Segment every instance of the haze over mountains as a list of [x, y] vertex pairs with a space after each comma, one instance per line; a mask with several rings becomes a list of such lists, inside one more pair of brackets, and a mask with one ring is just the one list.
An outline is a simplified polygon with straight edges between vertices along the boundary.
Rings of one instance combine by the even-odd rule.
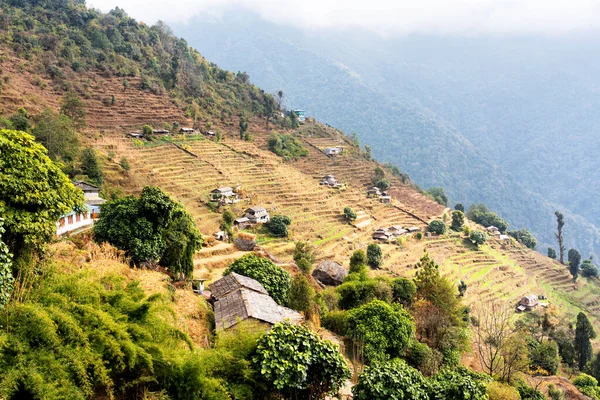
[[412, 35], [401, 38], [383, 38], [366, 32], [322, 30], [309, 33], [293, 28], [269, 23], [250, 13], [237, 12], [216, 20], [193, 19], [189, 23], [174, 25], [175, 32], [224, 69], [247, 71], [253, 82], [270, 92], [284, 90], [288, 108], [305, 108], [311, 116], [358, 135], [362, 144], [372, 145], [374, 157], [397, 165], [422, 187], [443, 186], [449, 195], [451, 206], [460, 201], [466, 205], [483, 202], [511, 223], [510, 229], [529, 228], [538, 238], [538, 249], [545, 253], [546, 246], [554, 246], [555, 209], [566, 214], [566, 247], [578, 247], [585, 258], [592, 253], [600, 254], [600, 176], [599, 172], [600, 120], [598, 114], [600, 79], [596, 72], [600, 66], [599, 42], [586, 36], [552, 37], [520, 36], [437, 37]]

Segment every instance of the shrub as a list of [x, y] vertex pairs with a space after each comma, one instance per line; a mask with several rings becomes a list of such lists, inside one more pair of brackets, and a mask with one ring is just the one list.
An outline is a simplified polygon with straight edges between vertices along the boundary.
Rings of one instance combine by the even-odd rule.
[[556, 342], [551, 340], [547, 340], [536, 344], [530, 352], [530, 358], [532, 367], [538, 367], [545, 371], [550, 375], [556, 374], [560, 363], [560, 359], [558, 351], [558, 346]]
[[464, 213], [465, 209], [464, 210], [464, 205], [461, 203], [457, 203], [454, 208], [455, 210], [460, 211]]
[[273, 235], [277, 237], [288, 237], [288, 227], [291, 223], [291, 219], [289, 217], [282, 215], [275, 215], [266, 225]]
[[149, 136], [153, 134], [153, 132], [154, 132], [152, 127], [146, 124], [142, 128], [142, 132], [144, 136]]
[[521, 400], [519, 393], [515, 388], [507, 384], [502, 383], [497, 381], [493, 381], [488, 384], [487, 391], [489, 400]]
[[367, 264], [367, 257], [366, 253], [362, 250], [356, 250], [352, 255], [350, 260], [349, 271], [351, 273], [361, 272], [365, 267]]
[[507, 234], [526, 246], [531, 249], [536, 249], [537, 241], [533, 235], [528, 230], [523, 228], [523, 229], [516, 231], [508, 231]]
[[248, 254], [236, 260], [225, 270], [224, 275], [234, 272], [251, 278], [256, 280], [262, 284], [272, 298], [279, 304], [286, 304], [288, 300], [289, 292], [291, 284], [291, 276], [288, 272], [277, 266], [273, 262], [268, 259], [257, 256], [253, 254]]
[[312, 269], [312, 265], [309, 260], [305, 259], [306, 258], [302, 258], [296, 263], [298, 267], [304, 274], [308, 274], [310, 273]]
[[351, 309], [367, 303], [373, 300], [378, 299], [387, 302], [391, 302], [393, 298], [392, 295], [392, 291], [388, 283], [383, 280], [368, 279], [366, 280], [357, 280], [344, 282], [344, 283], [336, 288], [336, 292], [339, 296], [339, 307], [343, 309]]
[[440, 187], [434, 187], [432, 188], [431, 188], [426, 192], [428, 196], [441, 205], [446, 206], [448, 202], [448, 198], [444, 191], [444, 189]]
[[315, 247], [308, 242], [301, 241], [296, 243], [293, 254], [293, 259], [298, 263], [301, 259], [305, 259], [311, 264], [315, 262]]
[[548, 387], [548, 397], [552, 400], [565, 400], [565, 395], [563, 391], [558, 388], [557, 388], [552, 384], [551, 383]]
[[598, 277], [599, 273], [598, 268], [594, 265], [590, 259], [585, 259], [581, 265], [581, 272], [582, 276], [587, 277]]
[[415, 332], [415, 326], [411, 315], [399, 305], [392, 305], [380, 300], [374, 300], [369, 303], [353, 309], [348, 312], [348, 337], [364, 344], [364, 354], [365, 362], [370, 363], [400, 356], [412, 340]]
[[91, 181], [96, 184], [101, 185], [103, 181], [103, 174], [100, 167], [96, 154], [95, 150], [91, 148], [86, 148], [81, 155], [81, 167], [84, 174], [88, 176]]
[[291, 135], [273, 133], [268, 140], [268, 146], [271, 151], [287, 160], [297, 159], [308, 155], [308, 150], [304, 147], [300, 141]]
[[388, 190], [391, 185], [391, 184], [388, 180], [384, 178], [377, 182], [375, 186], [379, 188], [380, 190], [384, 191]]
[[270, 331], [258, 340], [256, 355], [253, 360], [262, 377], [267, 381], [286, 398], [319, 399], [323, 398], [327, 395], [336, 393], [346, 379], [350, 378], [350, 373], [345, 361], [336, 346], [330, 342], [320, 339], [317, 334], [304, 327], [285, 323], [278, 323]]
[[367, 260], [369, 265], [374, 268], [379, 268], [382, 262], [382, 252], [381, 247], [377, 244], [369, 244], [367, 248]]
[[479, 246], [480, 245], [484, 244], [487, 240], [487, 234], [484, 232], [477, 230], [476, 231], [472, 231], [469, 237], [471, 241]]
[[304, 275], [299, 275], [293, 279], [290, 287], [288, 305], [291, 308], [295, 310], [304, 312], [308, 312], [310, 306], [313, 298], [315, 295], [315, 291], [311, 288], [307, 279]]
[[434, 377], [431, 383], [430, 398], [438, 399], [457, 400], [487, 400], [487, 383], [491, 380], [489, 377], [473, 372], [462, 366], [459, 366], [451, 369], [447, 368]]
[[325, 314], [321, 319], [321, 325], [325, 328], [337, 334], [342, 336], [346, 336], [348, 331], [348, 311], [342, 310], [332, 311]]
[[400, 359], [393, 359], [393, 360], [367, 367], [359, 377], [358, 383], [352, 388], [353, 400], [425, 400], [429, 399], [428, 392], [428, 383], [421, 373], [415, 369], [411, 367], [404, 361]]
[[433, 233], [441, 235], [446, 233], [447, 229], [447, 227], [445, 223], [441, 220], [433, 220], [429, 225], [429, 231]]
[[123, 157], [120, 160], [119, 164], [123, 171], [125, 172], [129, 172], [131, 168], [127, 158]]
[[357, 216], [357, 214], [349, 207], [345, 207], [343, 211], [345, 217], [348, 221], [352, 221], [356, 220]]

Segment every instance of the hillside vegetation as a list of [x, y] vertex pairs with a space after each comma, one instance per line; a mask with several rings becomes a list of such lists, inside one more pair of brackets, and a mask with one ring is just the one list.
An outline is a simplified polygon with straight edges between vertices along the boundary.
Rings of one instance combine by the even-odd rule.
[[[161, 25], [150, 27], [133, 21], [118, 9], [106, 15], [69, 1], [58, 6], [16, 1], [3, 7], [2, 50], [3, 98], [6, 104], [0, 124], [12, 130], [0, 130], [0, 171], [6, 191], [0, 192], [0, 213], [7, 223], [0, 233], [0, 298], [3, 316], [0, 337], [0, 397], [17, 398], [273, 399], [277, 398], [318, 399], [351, 389], [356, 398], [389, 399], [409, 391], [414, 398], [449, 400], [496, 400], [510, 398], [540, 399], [550, 383], [562, 382], [560, 388], [577, 394], [573, 385], [556, 377], [586, 372], [573, 382], [583, 391], [597, 397], [600, 357], [594, 357], [591, 342], [599, 325], [598, 279], [591, 275], [574, 280], [567, 267], [511, 239], [501, 240], [483, 233], [483, 227], [444, 207], [442, 191], [421, 192], [398, 167], [381, 165], [340, 130], [311, 120], [300, 125], [273, 102], [274, 98], [249, 84], [246, 74], [230, 74], [207, 62]], [[260, 281], [277, 303], [294, 308], [306, 318], [304, 325], [277, 324], [266, 334], [264, 325], [240, 324], [225, 332], [217, 330], [209, 302], [191, 291], [189, 278], [203, 278], [207, 285], [233, 271], [244, 272]], [[108, 202], [93, 232], [52, 239], [55, 217], [83, 202], [65, 174], [99, 183]], [[337, 288], [320, 285], [310, 273], [322, 261], [336, 261], [349, 273]], [[231, 223], [249, 207], [265, 207], [272, 217], [269, 224], [234, 230]], [[188, 125], [207, 134], [131, 137], [126, 132]], [[543, 294], [549, 306], [517, 317], [513, 308], [522, 295]], [[375, 230], [399, 225], [419, 229], [394, 241], [376, 242], [371, 238]], [[211, 193], [213, 188], [233, 187], [240, 202], [222, 205]], [[388, 186], [389, 204], [366, 194], [372, 185]], [[491, 339], [495, 326], [488, 319], [496, 310], [503, 319], [502, 340]], [[493, 360], [477, 351], [489, 345], [501, 355]], [[217, 231], [229, 233], [234, 242], [212, 238]], [[325, 175], [334, 175], [339, 185], [320, 184]], [[324, 148], [343, 147], [340, 155], [326, 156]], [[21, 221], [36, 221], [46, 229], [32, 229]], [[46, 34], [55, 38], [54, 47], [44, 49]], [[46, 135], [52, 125], [61, 135]], [[28, 153], [34, 162], [19, 163]]]

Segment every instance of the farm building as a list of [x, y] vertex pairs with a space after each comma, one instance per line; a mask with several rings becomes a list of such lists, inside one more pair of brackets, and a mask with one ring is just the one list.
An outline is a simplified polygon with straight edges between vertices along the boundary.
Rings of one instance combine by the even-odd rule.
[[380, 202], [386, 204], [390, 204], [391, 202], [391, 196], [387, 195], [383, 195], [379, 197]]
[[388, 231], [389, 235], [395, 237], [400, 236], [408, 232], [408, 230], [399, 225], [394, 225], [389, 228]]
[[384, 228], [379, 228], [373, 233], [372, 237], [375, 241], [376, 240], [386, 241], [390, 239], [392, 235], [390, 233], [388, 229]]
[[381, 190], [377, 187], [374, 186], [367, 189], [367, 197], [372, 198], [372, 197], [377, 198], [382, 195], [382, 194]]
[[305, 122], [306, 118], [306, 112], [305, 110], [297, 109], [292, 111], [295, 113], [298, 118], [298, 121], [301, 122]]
[[343, 148], [341, 147], [328, 147], [330, 148], [326, 148], [323, 150], [324, 154], [329, 155], [327, 156], [332, 156], [340, 154], [343, 152]]
[[261, 207], [254, 207], [248, 208], [245, 212], [245, 216], [252, 224], [261, 223], [265, 223], [269, 222], [270, 218], [269, 214], [265, 208]]
[[535, 294], [530, 294], [530, 295], [523, 297], [519, 302], [516, 308], [516, 311], [519, 312], [526, 311], [530, 311], [538, 305], [538, 298]]
[[181, 129], [180, 127], [179, 133], [184, 134], [195, 134], [196, 132], [193, 128], [183, 127]]
[[337, 181], [334, 175], [325, 175], [318, 184], [321, 185], [326, 186], [334, 188], [340, 188], [344, 185], [343, 184]]
[[285, 320], [295, 323], [299, 323], [303, 321], [302, 315], [295, 311], [277, 304], [259, 282], [248, 277], [232, 272], [232, 273], [214, 282], [209, 286], [214, 304], [215, 323], [218, 330], [227, 329], [241, 321], [248, 319], [254, 319], [272, 325]]
[[127, 135], [132, 138], [143, 138], [143, 133], [140, 131], [131, 131], [133, 132], [128, 132]]
[[89, 226], [93, 225], [94, 221], [99, 217], [100, 211], [100, 206], [106, 201], [99, 196], [99, 188], [93, 185], [81, 181], [77, 181], [73, 184], [84, 192], [84, 200], [87, 210], [86, 212], [80, 213], [73, 211], [60, 217], [60, 218], [57, 222], [57, 235], [61, 235]]
[[238, 198], [237, 194], [232, 187], [221, 187], [215, 189], [211, 191], [211, 196], [213, 201], [218, 201], [223, 204], [232, 204], [236, 202]]
[[170, 133], [170, 131], [166, 129], [156, 129], [158, 130], [153, 130], [153, 133], [157, 135], [169, 135]]
[[234, 226], [235, 226], [239, 229], [244, 229], [251, 226], [252, 224], [248, 218], [246, 217], [240, 217], [242, 218], [235, 219], [234, 222]]

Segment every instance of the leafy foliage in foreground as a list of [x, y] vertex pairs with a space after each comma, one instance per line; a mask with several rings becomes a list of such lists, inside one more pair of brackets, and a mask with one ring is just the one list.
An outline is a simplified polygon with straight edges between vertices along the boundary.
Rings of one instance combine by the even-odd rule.
[[321, 340], [317, 334], [304, 327], [283, 323], [276, 325], [258, 341], [256, 356], [254, 360], [265, 379], [269, 382], [287, 398], [310, 399], [321, 399], [327, 394], [334, 394], [341, 386], [344, 381], [350, 377], [349, 369], [345, 361], [334, 344], [328, 341]]
[[291, 284], [291, 276], [288, 272], [277, 266], [273, 262], [268, 259], [257, 256], [253, 254], [248, 254], [234, 261], [225, 271], [223, 275], [227, 275], [233, 272], [249, 277], [256, 280], [262, 284], [272, 298], [279, 304], [285, 304], [288, 300], [288, 295]]
[[5, 231], [3, 227], [4, 221], [1, 217], [0, 220], [0, 310], [8, 303], [13, 288], [14, 280], [12, 273], [11, 255], [7, 246], [2, 240], [2, 236]]
[[[167, 374], [173, 363], [169, 361], [173, 352], [189, 350], [192, 344], [187, 335], [169, 325], [171, 311], [159, 294], [147, 298], [137, 281], [128, 282], [121, 275], [107, 275], [98, 279], [90, 270], [71, 274], [47, 273], [43, 283], [31, 292], [31, 298], [23, 303], [10, 304], [6, 307], [7, 319], [3, 319], [0, 337], [0, 397], [9, 398], [16, 395], [28, 395], [32, 398], [61, 398], [80, 399], [89, 398], [100, 391], [110, 394], [125, 394], [145, 384], [156, 383], [155, 376]], [[3, 325], [8, 322], [9, 328]]]

